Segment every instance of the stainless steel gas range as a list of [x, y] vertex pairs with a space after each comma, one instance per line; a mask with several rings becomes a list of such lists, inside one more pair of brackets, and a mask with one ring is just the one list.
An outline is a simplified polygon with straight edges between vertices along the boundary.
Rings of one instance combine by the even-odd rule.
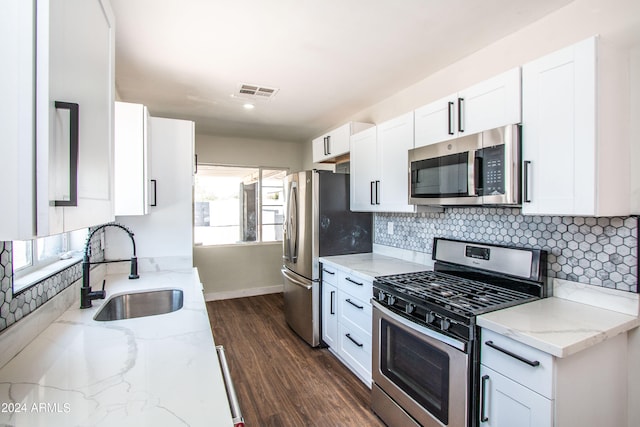
[[465, 427], [478, 425], [479, 391], [479, 355], [478, 332], [475, 321], [477, 315], [545, 297], [545, 278], [546, 252], [539, 250], [501, 246], [436, 238], [433, 246], [434, 271], [421, 272], [379, 277], [373, 282], [373, 319], [372, 408], [388, 426]]

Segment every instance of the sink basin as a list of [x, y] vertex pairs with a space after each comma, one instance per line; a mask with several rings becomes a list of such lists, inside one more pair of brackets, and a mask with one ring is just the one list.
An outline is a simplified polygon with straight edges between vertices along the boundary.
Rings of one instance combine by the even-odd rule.
[[150, 316], [164, 314], [176, 311], [183, 307], [183, 291], [176, 289], [169, 289], [167, 290], [161, 290], [124, 294], [115, 296], [106, 301], [93, 319], [97, 321], [109, 321], [126, 319]]

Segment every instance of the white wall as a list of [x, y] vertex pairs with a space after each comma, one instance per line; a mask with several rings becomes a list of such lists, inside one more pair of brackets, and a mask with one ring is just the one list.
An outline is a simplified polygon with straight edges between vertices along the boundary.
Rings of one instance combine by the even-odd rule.
[[[281, 291], [283, 282], [280, 273], [282, 250], [281, 243], [216, 246], [195, 246], [193, 252], [194, 264], [198, 270], [205, 289], [205, 297], [209, 300], [244, 296]], [[196, 151], [198, 162], [224, 165], [261, 166], [280, 168], [289, 168], [290, 172], [295, 172], [303, 169], [303, 160], [305, 149], [305, 143], [281, 142], [277, 141], [222, 137], [198, 134], [196, 138]]]

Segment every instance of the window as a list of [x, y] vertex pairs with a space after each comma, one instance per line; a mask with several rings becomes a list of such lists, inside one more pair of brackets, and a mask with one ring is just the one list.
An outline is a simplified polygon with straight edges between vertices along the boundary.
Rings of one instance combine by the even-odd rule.
[[195, 214], [194, 240], [196, 244], [207, 245], [216, 245], [258, 242], [282, 241], [282, 227], [284, 216], [284, 179], [288, 170], [280, 169], [221, 166], [199, 164], [195, 182], [194, 210]]
[[60, 260], [62, 255], [74, 251], [80, 251], [83, 247], [86, 241], [88, 229], [83, 229], [75, 231], [27, 241], [12, 241], [13, 263], [14, 293], [19, 291], [31, 285], [35, 280], [25, 279], [27, 275], [31, 276]]

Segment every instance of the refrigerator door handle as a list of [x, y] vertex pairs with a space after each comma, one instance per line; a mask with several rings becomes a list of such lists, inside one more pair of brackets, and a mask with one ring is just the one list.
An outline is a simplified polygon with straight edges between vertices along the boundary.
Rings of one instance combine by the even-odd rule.
[[292, 275], [291, 274], [286, 268], [281, 268], [281, 272], [284, 278], [288, 280], [292, 283], [296, 285], [300, 286], [308, 290], [312, 290], [312, 284], [308, 284], [298, 279]]
[[286, 230], [285, 258], [291, 262], [296, 263], [298, 255], [298, 197], [297, 184], [294, 180], [290, 185], [289, 197], [287, 209]]

